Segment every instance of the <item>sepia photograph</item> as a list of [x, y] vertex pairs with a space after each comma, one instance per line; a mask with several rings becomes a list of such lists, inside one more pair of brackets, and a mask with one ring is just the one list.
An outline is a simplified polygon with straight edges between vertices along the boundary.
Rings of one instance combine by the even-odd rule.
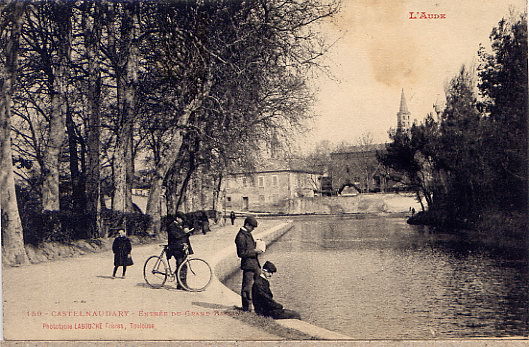
[[159, 341], [287, 344], [332, 341], [347, 344], [381, 342], [524, 344], [529, 339], [528, 138], [527, 0], [1, 0], [0, 7], [0, 195], [2, 272], [2, 337], [4, 342]]

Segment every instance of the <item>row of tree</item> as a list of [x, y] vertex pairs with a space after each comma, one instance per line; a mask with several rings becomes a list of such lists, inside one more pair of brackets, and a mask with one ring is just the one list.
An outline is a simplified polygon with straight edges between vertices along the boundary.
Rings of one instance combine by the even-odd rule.
[[413, 125], [410, 130], [398, 129], [391, 134], [392, 142], [387, 145], [385, 153], [379, 153], [379, 160], [396, 173], [393, 178], [402, 179], [416, 191], [420, 201], [425, 201], [431, 215], [444, 216], [440, 219], [470, 223], [482, 221], [493, 213], [516, 215], [525, 220], [527, 203], [527, 99], [528, 95], [527, 62], [527, 34], [526, 13], [500, 21], [490, 34], [491, 50], [487, 50], [483, 47], [479, 49], [480, 64], [475, 71], [463, 66], [446, 88], [446, 105], [444, 110], [438, 109], [436, 114], [429, 114], [423, 123]]
[[15, 192], [15, 179], [34, 199], [37, 211], [85, 211], [90, 217], [88, 237], [98, 235], [104, 194], [111, 196], [111, 209], [127, 212], [133, 211], [132, 188], [138, 162], [150, 172], [147, 211], [153, 218], [155, 231], [159, 228], [161, 217], [160, 197], [165, 194], [169, 212], [174, 212], [181, 206], [190, 181], [197, 176], [208, 181], [218, 195], [223, 173], [232, 165], [249, 165], [263, 144], [283, 136], [303, 125], [312, 96], [307, 86], [306, 75], [315, 67], [326, 48], [312, 24], [336, 13], [340, 4], [333, 2], [279, 0], [97, 1], [58, 1], [32, 2], [12, 0], [0, 4], [2, 67], [1, 74], [2, 96], [0, 107], [2, 164], [0, 180], [2, 215], [3, 257], [9, 264], [26, 262]]

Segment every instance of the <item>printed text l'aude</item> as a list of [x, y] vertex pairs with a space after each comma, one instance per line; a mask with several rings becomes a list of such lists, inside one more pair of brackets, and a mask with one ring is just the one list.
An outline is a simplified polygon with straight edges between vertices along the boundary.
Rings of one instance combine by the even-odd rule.
[[446, 19], [446, 14], [442, 13], [429, 13], [422, 11], [424, 12], [416, 12], [413, 11], [409, 12], [409, 19]]

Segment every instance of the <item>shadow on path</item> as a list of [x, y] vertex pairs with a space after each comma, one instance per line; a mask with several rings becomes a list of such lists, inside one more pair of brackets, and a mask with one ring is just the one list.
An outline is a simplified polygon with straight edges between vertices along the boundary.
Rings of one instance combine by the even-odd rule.
[[95, 276], [98, 278], [110, 279], [119, 278], [117, 277], [107, 276], [101, 275]]
[[140, 282], [136, 283], [136, 286], [139, 287], [149, 288], [154, 290], [159, 289], [166, 289], [164, 285], [164, 287], [156, 288], [151, 287], [151, 286], [144, 282]]
[[163, 286], [159, 288], [154, 288], [144, 282], [139, 282], [134, 286], [144, 288], [155, 291], [159, 290], [163, 290], [172, 292], [177, 293], [193, 293], [187, 291], [183, 289], [177, 289], [175, 285], [167, 284], [167, 283]]
[[236, 308], [233, 306], [223, 305], [214, 303], [202, 302], [198, 301], [194, 301], [190, 304], [197, 306], [210, 309], [221, 310], [232, 310]]

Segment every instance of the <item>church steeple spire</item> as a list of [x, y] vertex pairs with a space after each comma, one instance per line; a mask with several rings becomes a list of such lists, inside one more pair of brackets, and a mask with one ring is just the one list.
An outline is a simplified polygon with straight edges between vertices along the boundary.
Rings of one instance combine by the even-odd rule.
[[409, 113], [408, 109], [404, 92], [403, 88], [402, 87], [401, 94], [400, 106], [399, 113], [405, 114], [403, 113]]
[[411, 113], [409, 112], [404, 92], [404, 90], [402, 87], [401, 93], [401, 97], [399, 111], [397, 114], [397, 128], [400, 129], [406, 129], [410, 128], [410, 117]]

